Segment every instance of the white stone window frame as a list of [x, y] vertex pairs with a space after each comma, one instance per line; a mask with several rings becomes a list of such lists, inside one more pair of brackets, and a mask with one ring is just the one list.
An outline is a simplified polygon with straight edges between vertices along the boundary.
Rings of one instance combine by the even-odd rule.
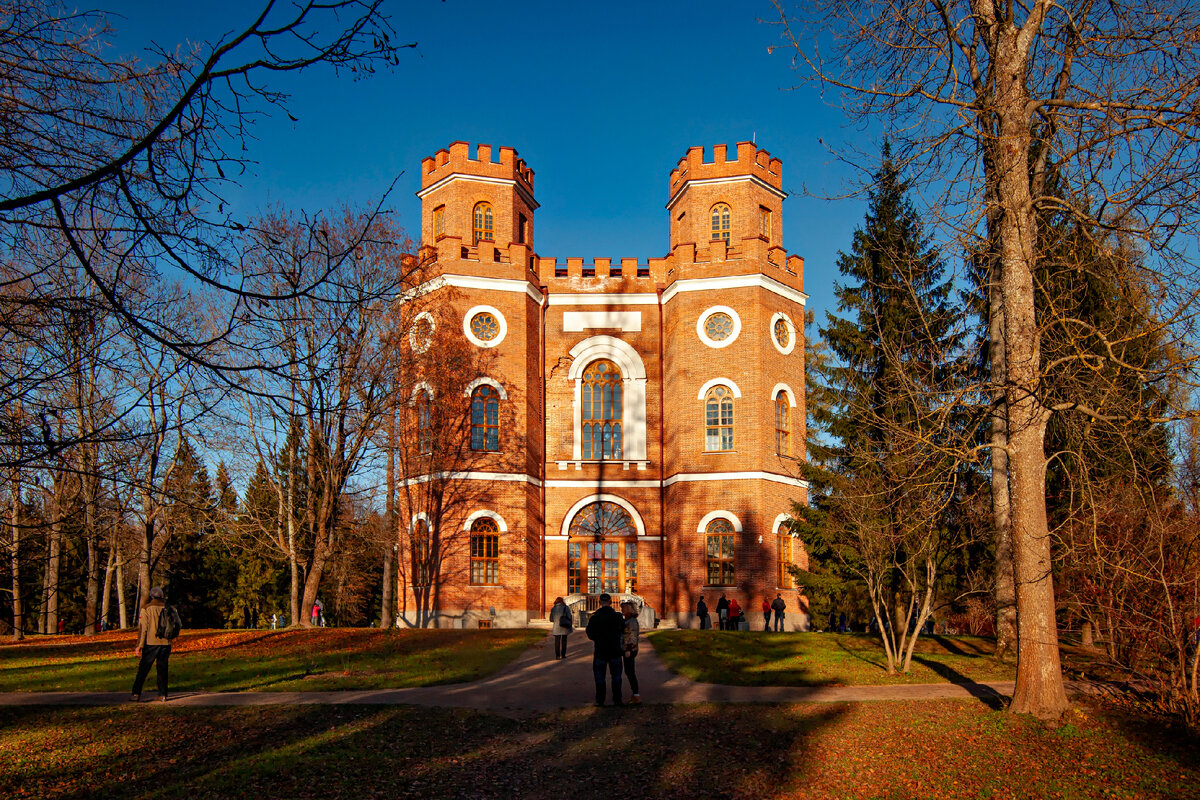
[[733, 380], [725, 377], [718, 377], [711, 379], [701, 386], [697, 396], [697, 400], [704, 401], [708, 392], [713, 388], [717, 386], [721, 386], [729, 389], [735, 399], [743, 398], [740, 389]]
[[582, 498], [571, 507], [564, 517], [561, 527], [561, 536], [564, 540], [568, 539], [570, 526], [577, 514], [588, 505], [598, 502], [610, 502], [619, 506], [628, 512], [636, 527], [638, 540], [647, 537], [644, 522], [638, 511], [630, 502], [619, 496], [606, 493], [597, 493]]
[[[772, 525], [772, 531], [773, 535], [779, 535], [781, 526], [792, 521], [792, 517], [787, 513], [777, 515]], [[790, 530], [786, 532], [793, 537], [791, 538], [798, 538]]]
[[474, 512], [467, 517], [463, 525], [462, 530], [469, 533], [471, 531], [473, 523], [480, 518], [490, 518], [496, 522], [500, 533], [504, 533], [508, 532], [508, 526], [502, 516], [495, 512], [487, 509], [482, 509]]
[[647, 430], [646, 409], [647, 375], [643, 361], [635, 349], [625, 341], [610, 336], [600, 335], [583, 340], [569, 351], [573, 359], [567, 377], [574, 382], [572, 461], [582, 461], [582, 389], [583, 375], [589, 365], [598, 360], [610, 360], [620, 369], [622, 376], [622, 428], [623, 448], [622, 457], [611, 461], [638, 461], [647, 459]]
[[697, 533], [706, 533], [708, 525], [715, 519], [724, 519], [730, 522], [734, 529], [735, 533], [743, 533], [743, 526], [739, 518], [731, 512], [726, 510], [715, 510], [705, 515], [700, 521], [697, 527]]
[[475, 390], [482, 385], [487, 385], [497, 390], [501, 400], [508, 401], [508, 396], [506, 391], [501, 383], [490, 377], [482, 376], [477, 378], [467, 385], [462, 395], [467, 398], [471, 398]]
[[427, 381], [419, 381], [413, 388], [409, 401], [409, 406], [415, 406], [417, 402], [419, 395], [423, 393], [427, 394], [432, 403], [436, 395], [433, 388]]
[[[772, 316], [768, 326], [768, 334], [772, 343], [777, 351], [784, 355], [790, 355], [794, 350], [798, 339], [796, 327], [789, 315], [783, 312], [777, 312]], [[780, 346], [774, 334], [774, 329], [776, 322], [781, 319], [784, 321], [788, 328], [789, 332], [789, 342], [787, 347]], [[795, 403], [793, 399], [793, 407], [795, 407]]]
[[[436, 330], [436, 321], [432, 314], [428, 311], [422, 311], [415, 316], [409, 330], [408, 337], [411, 350], [418, 355], [425, 354], [433, 344], [433, 335]], [[428, 336], [424, 342], [417, 342], [417, 333], [420, 328], [420, 322], [428, 322]]]
[[[708, 308], [699, 315], [696, 325], [696, 332], [701, 341], [709, 347], [715, 349], [726, 348], [737, 340], [742, 330], [742, 323], [739, 315], [733, 308], [722, 305], [716, 305]], [[733, 329], [729, 337], [720, 341], [714, 340], [709, 337], [705, 329], [705, 324], [708, 318], [715, 313], [725, 313], [731, 317], [733, 324]]]
[[[478, 347], [485, 348], [493, 348], [497, 346], [505, 339], [507, 332], [507, 324], [504, 315], [495, 307], [488, 305], [478, 305], [469, 309], [463, 317], [463, 330], [467, 339]], [[490, 341], [484, 341], [475, 336], [471, 328], [471, 320], [478, 314], [484, 312], [491, 313], [497, 321], [499, 329], [496, 338]]]

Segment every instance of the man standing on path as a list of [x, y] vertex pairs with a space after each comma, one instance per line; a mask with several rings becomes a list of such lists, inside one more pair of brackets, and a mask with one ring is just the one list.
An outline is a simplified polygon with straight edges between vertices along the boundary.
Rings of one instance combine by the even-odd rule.
[[158, 701], [166, 701], [168, 692], [168, 661], [171, 647], [170, 640], [158, 637], [160, 615], [165, 611], [165, 597], [162, 587], [152, 587], [149, 593], [150, 600], [147, 606], [142, 609], [139, 622], [139, 637], [134, 651], [140, 660], [130, 699], [135, 702], [140, 701], [140, 694], [151, 665], [156, 665]]
[[705, 630], [711, 628], [711, 622], [707, 605], [702, 594], [700, 595], [696, 606], [700, 629]]
[[586, 630], [587, 637], [594, 642], [593, 670], [596, 688], [596, 706], [604, 706], [606, 692], [605, 677], [606, 669], [611, 675], [614, 705], [622, 707], [622, 673], [623, 639], [625, 627], [625, 619], [612, 608], [612, 597], [607, 593], [601, 593], [599, 597], [600, 608], [589, 618]]
[[720, 630], [726, 630], [728, 626], [729, 614], [729, 602], [723, 592], [719, 597], [716, 608]]
[[786, 603], [782, 600], [781, 594], [777, 593], [777, 597], [771, 602], [771, 607], [774, 611], [774, 629], [777, 633], [783, 630], [783, 626], [784, 612], [786, 608]]

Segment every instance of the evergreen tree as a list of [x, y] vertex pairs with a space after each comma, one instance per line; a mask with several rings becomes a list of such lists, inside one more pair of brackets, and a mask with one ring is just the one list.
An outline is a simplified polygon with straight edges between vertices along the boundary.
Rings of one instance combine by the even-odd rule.
[[961, 466], [949, 454], [948, 444], [965, 435], [967, 417], [954, 411], [962, 373], [960, 335], [954, 326], [956, 311], [950, 304], [952, 283], [906, 193], [906, 186], [885, 145], [863, 226], [855, 232], [850, 251], [840, 255], [838, 265], [842, 278], [835, 286], [840, 316], [830, 312], [820, 335], [829, 349], [827, 362], [814, 371], [820, 383], [813, 415], [815, 426], [830, 438], [813, 446], [814, 509], [796, 508], [796, 530], [810, 547], [810, 563], [824, 561], [841, 565], [815, 564], [806, 585], [828, 579], [833, 571], [855, 575], [865, 583], [880, 628], [893, 631], [885, 640], [891, 664], [902, 656], [907, 670], [912, 645], [904, 646], [905, 629], [924, 621], [931, 609], [937, 566], [963, 531]]
[[205, 572], [204, 551], [213, 535], [212, 513], [214, 506], [213, 490], [207, 470], [186, 437], [181, 437], [176, 452], [173, 467], [164, 484], [164, 523], [169, 533], [161, 561], [166, 569], [168, 595], [171, 603], [177, 607], [185, 625], [189, 627], [215, 627], [217, 615], [212, 603], [213, 587]]

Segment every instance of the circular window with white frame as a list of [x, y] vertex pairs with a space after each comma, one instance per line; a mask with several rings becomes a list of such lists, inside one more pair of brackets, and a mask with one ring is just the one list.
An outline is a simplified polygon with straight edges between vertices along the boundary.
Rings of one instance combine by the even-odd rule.
[[778, 312], [772, 317], [769, 329], [769, 334], [776, 349], [783, 355], [791, 354], [795, 348], [797, 341], [797, 334], [795, 326], [790, 317], [782, 312]]
[[464, 335], [476, 346], [487, 348], [496, 347], [503, 341], [507, 332], [506, 320], [499, 310], [491, 306], [482, 305], [471, 308], [464, 316], [463, 323]]
[[433, 336], [436, 326], [434, 318], [430, 312], [423, 311], [416, 315], [410, 328], [408, 337], [410, 346], [413, 352], [419, 355], [428, 351], [433, 342]]
[[708, 346], [712, 348], [724, 348], [733, 343], [739, 336], [742, 325], [739, 315], [732, 308], [725, 306], [714, 306], [705, 310], [698, 318], [696, 328], [698, 337]]

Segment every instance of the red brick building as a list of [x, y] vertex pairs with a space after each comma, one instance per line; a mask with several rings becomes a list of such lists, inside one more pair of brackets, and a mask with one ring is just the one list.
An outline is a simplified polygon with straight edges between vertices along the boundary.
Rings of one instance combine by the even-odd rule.
[[[443, 540], [459, 536], [459, 546], [447, 548], [425, 618], [417, 621], [414, 585], [431, 579], [400, 577], [401, 624], [522, 626], [545, 615], [557, 595], [636, 594], [661, 617], [694, 627], [694, 605], [702, 593], [712, 610], [720, 593], [737, 598], [755, 624], [763, 598], [781, 593], [788, 605], [788, 628], [807, 625], [806, 607], [783, 566], [807, 563], [805, 551], [782, 524], [793, 503], [807, 498], [798, 468], [805, 455], [803, 259], [787, 255], [781, 243], [781, 162], [751, 143], [689, 150], [670, 173], [667, 195], [669, 250], [663, 259], [558, 260], [536, 256], [534, 174], [513, 149], [455, 142], [422, 163], [422, 238], [434, 272], [426, 291], [461, 336], [493, 354], [488, 372], [462, 388], [472, 405], [472, 463], [456, 477], [474, 488], [473, 501], [441, 526]], [[421, 513], [402, 507], [401, 518], [418, 527], [427, 524]], [[412, 548], [413, 537], [400, 535], [402, 550]]]

